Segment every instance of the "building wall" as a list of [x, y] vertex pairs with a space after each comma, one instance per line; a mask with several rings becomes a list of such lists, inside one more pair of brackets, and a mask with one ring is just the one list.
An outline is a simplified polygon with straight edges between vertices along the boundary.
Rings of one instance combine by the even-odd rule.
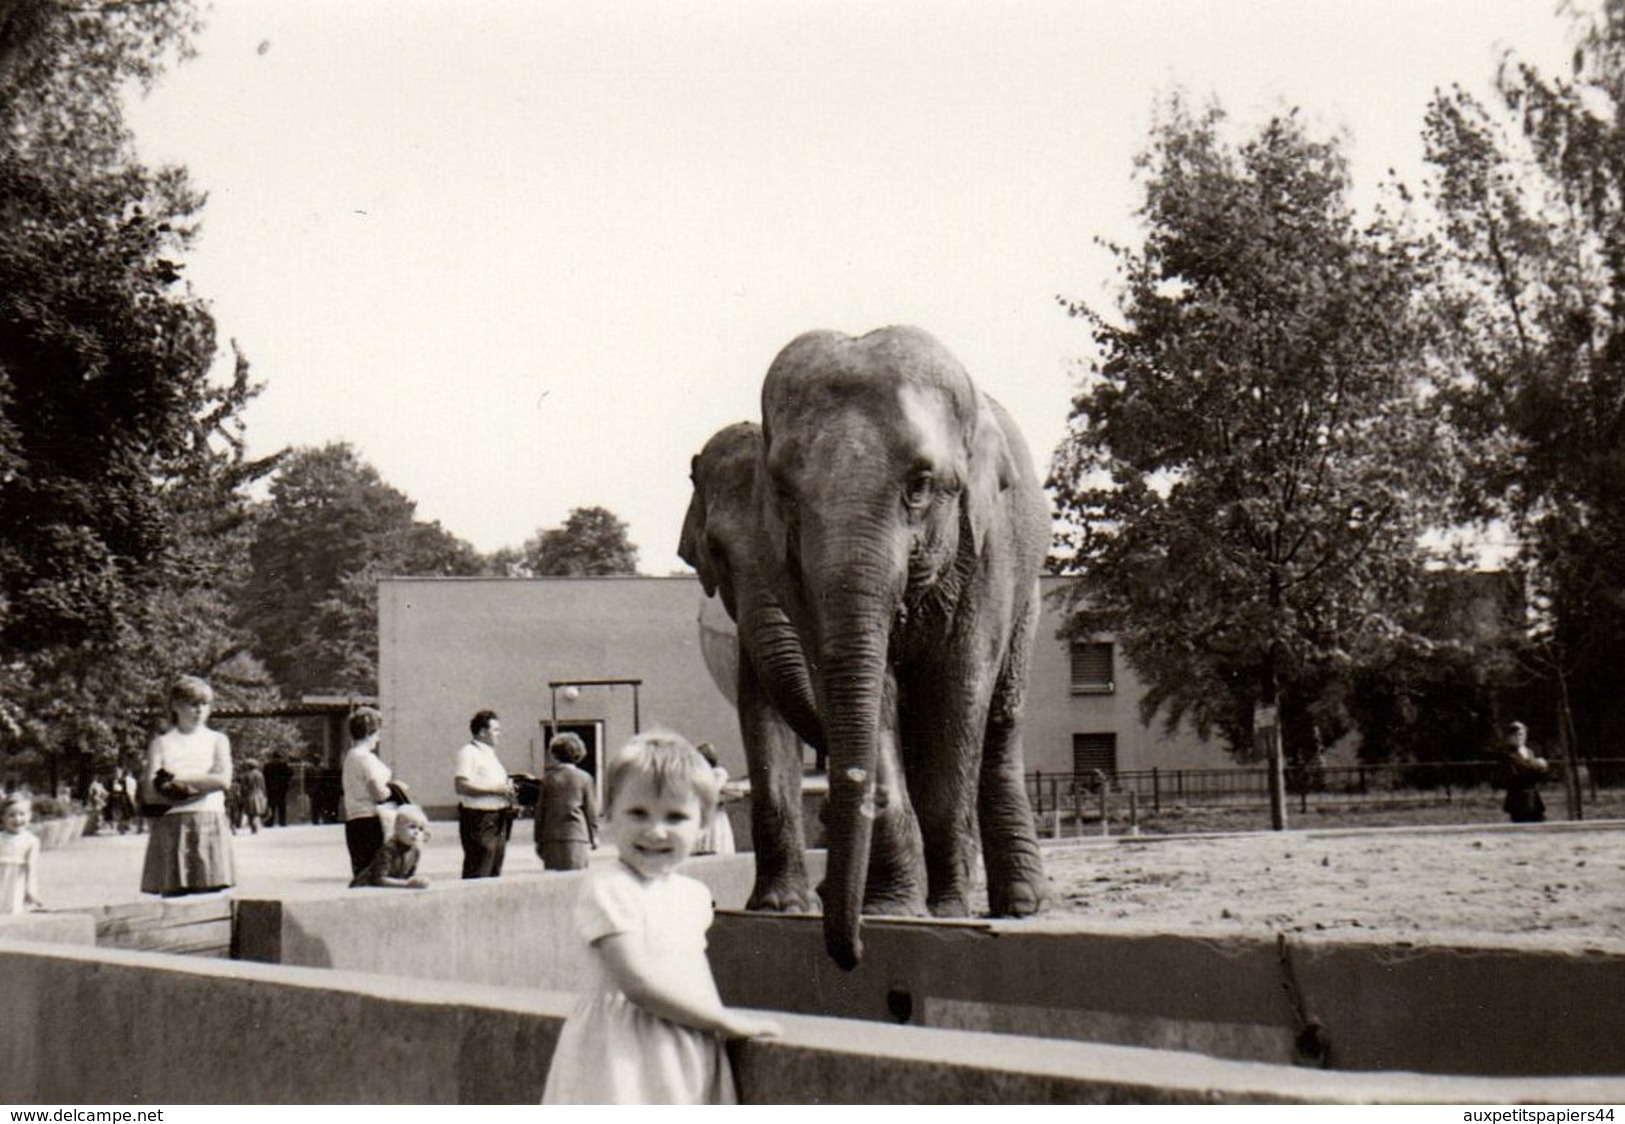
[[[569, 679], [639, 678], [636, 719], [641, 727], [667, 725], [694, 740], [711, 740], [731, 775], [745, 773], [735, 711], [717, 687], [702, 654], [698, 622], [703, 596], [696, 578], [677, 576], [530, 579], [394, 578], [380, 582], [380, 702], [386, 722], [381, 755], [430, 808], [454, 805], [451, 772], [455, 749], [468, 739], [467, 719], [487, 706], [501, 714], [504, 735], [498, 751], [509, 771], [540, 772], [546, 760], [541, 724], [552, 714], [548, 682]], [[1028, 686], [1025, 744], [1028, 771], [1071, 772], [1073, 733], [1114, 733], [1118, 770], [1228, 765], [1222, 750], [1184, 731], [1171, 738], [1140, 724], [1137, 708], [1143, 689], [1118, 652], [1115, 661], [1115, 689], [1108, 693], [1072, 694], [1068, 645], [1056, 638], [1059, 619], [1047, 596]], [[635, 731], [631, 687], [582, 687], [573, 701], [557, 695], [559, 722], [602, 721], [604, 747], [617, 746]], [[1045, 579], [1047, 592], [1059, 586], [1057, 579]]]
[[1184, 725], [1171, 735], [1164, 732], [1160, 715], [1148, 727], [1140, 722], [1139, 707], [1146, 689], [1117, 646], [1113, 645], [1114, 689], [1106, 693], [1072, 693], [1070, 644], [1056, 637], [1063, 621], [1056, 604], [1064, 579], [1041, 578], [1044, 606], [1034, 646], [1024, 727], [1024, 746], [1028, 771], [1071, 771], [1073, 734], [1112, 733], [1116, 737], [1118, 770], [1227, 767], [1235, 764], [1217, 742], [1206, 742]]
[[546, 763], [541, 724], [552, 714], [548, 682], [567, 679], [642, 679], [635, 696], [632, 687], [582, 687], [574, 701], [557, 695], [559, 722], [602, 721], [606, 747], [622, 744], [639, 726], [668, 725], [692, 739], [715, 742], [731, 774], [744, 769], [734, 712], [713, 684], [701, 657], [696, 622], [701, 596], [697, 579], [612, 577], [522, 579], [385, 579], [379, 587], [380, 703], [386, 721], [380, 755], [410, 784], [417, 799], [430, 808], [455, 805], [451, 776], [455, 750], [469, 738], [468, 721], [478, 709], [491, 708], [501, 716], [504, 734], [497, 750], [508, 770], [539, 773]]

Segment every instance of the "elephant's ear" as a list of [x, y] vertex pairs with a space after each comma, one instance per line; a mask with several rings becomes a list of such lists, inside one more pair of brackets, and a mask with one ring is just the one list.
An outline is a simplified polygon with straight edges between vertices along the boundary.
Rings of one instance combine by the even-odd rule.
[[997, 413], [986, 396], [978, 393], [978, 405], [974, 432], [971, 439], [969, 479], [964, 494], [966, 517], [970, 527], [973, 549], [977, 556], [981, 553], [989, 523], [998, 511], [1002, 493], [1011, 486], [1017, 475], [1009, 444]]
[[719, 579], [716, 564], [707, 545], [706, 527], [707, 511], [703, 490], [699, 481], [700, 459], [697, 455], [691, 462], [692, 497], [684, 519], [678, 550], [679, 557], [695, 569], [707, 596], [715, 596]]

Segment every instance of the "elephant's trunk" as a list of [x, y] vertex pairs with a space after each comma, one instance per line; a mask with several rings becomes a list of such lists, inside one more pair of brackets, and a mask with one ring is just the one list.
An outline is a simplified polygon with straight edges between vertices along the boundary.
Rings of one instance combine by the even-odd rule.
[[826, 876], [819, 890], [822, 899], [826, 946], [833, 959], [844, 969], [853, 969], [861, 958], [860, 915], [865, 893], [877, 800], [878, 742], [884, 696], [891, 621], [898, 597], [893, 588], [901, 568], [890, 565], [891, 560], [871, 557], [869, 566], [851, 563], [819, 583], [824, 607], [818, 647], [829, 773]]
[[825, 741], [802, 637], [781, 607], [758, 594], [742, 618], [758, 622], [749, 639], [752, 657], [756, 662], [775, 706], [797, 735], [821, 755], [825, 752]]

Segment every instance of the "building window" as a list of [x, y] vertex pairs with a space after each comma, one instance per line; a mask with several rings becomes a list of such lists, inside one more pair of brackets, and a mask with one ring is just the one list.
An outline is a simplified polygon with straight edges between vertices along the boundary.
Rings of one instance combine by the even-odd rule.
[[1073, 738], [1073, 752], [1074, 776], [1087, 777], [1098, 771], [1114, 777], [1117, 770], [1116, 734], [1111, 732], [1101, 733], [1074, 733]]
[[1071, 647], [1070, 678], [1070, 689], [1072, 694], [1088, 694], [1111, 693], [1115, 691], [1113, 643], [1109, 642], [1074, 642]]

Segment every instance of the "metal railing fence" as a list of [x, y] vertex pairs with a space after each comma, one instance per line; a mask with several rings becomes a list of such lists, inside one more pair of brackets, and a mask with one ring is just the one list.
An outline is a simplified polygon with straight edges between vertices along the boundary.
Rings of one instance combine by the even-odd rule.
[[[1126, 770], [1111, 775], [1097, 770], [1086, 774], [1035, 771], [1026, 775], [1027, 792], [1035, 814], [1092, 811], [1103, 793], [1130, 798], [1142, 813], [1160, 811], [1165, 803], [1183, 806], [1252, 805], [1268, 801], [1268, 770], [1264, 765], [1217, 768]], [[1448, 802], [1468, 794], [1480, 795], [1494, 787], [1499, 763], [1493, 760], [1450, 761], [1287, 767], [1286, 786], [1295, 806], [1307, 808], [1341, 804], [1403, 804]], [[1599, 789], [1625, 788], [1625, 757], [1585, 760], [1580, 767], [1581, 789], [1595, 796]], [[1562, 784], [1562, 773], [1555, 763], [1547, 783]]]

